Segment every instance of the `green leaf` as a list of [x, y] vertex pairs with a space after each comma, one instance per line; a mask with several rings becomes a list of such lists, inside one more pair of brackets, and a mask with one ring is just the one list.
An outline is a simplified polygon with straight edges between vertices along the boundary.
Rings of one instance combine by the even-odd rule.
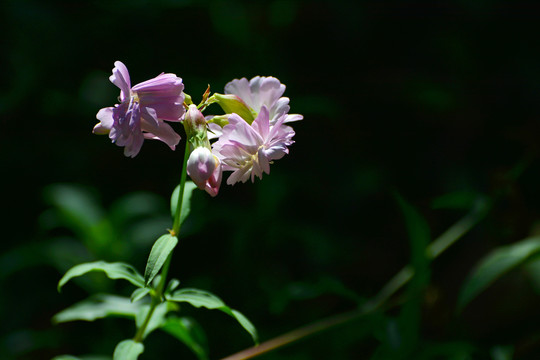
[[458, 310], [462, 310], [467, 304], [504, 274], [529, 260], [540, 252], [540, 237], [528, 238], [516, 243], [498, 248], [494, 250], [482, 259], [471, 273], [462, 288], [458, 300]]
[[[164, 324], [166, 315], [169, 311], [178, 310], [178, 305], [168, 302], [164, 302], [156, 306], [143, 335], [143, 340], [149, 334], [156, 329], [160, 327]], [[137, 328], [140, 328], [143, 324], [150, 310], [150, 305], [144, 305], [139, 311], [136, 316], [136, 322]]]
[[258, 336], [257, 331], [255, 327], [247, 317], [237, 310], [227, 307], [225, 308], [220, 308], [220, 310], [226, 313], [235, 318], [244, 329], [250, 334], [252, 338], [254, 343], [258, 344]]
[[432, 208], [435, 209], [460, 209], [458, 210], [471, 209], [475, 204], [475, 203], [484, 198], [484, 196], [478, 193], [471, 191], [456, 191], [446, 194], [442, 195], [436, 198], [432, 202]]
[[45, 201], [54, 206], [62, 213], [65, 222], [82, 230], [86, 231], [97, 223], [102, 220], [104, 216], [104, 212], [101, 206], [97, 201], [93, 193], [88, 189], [78, 185], [68, 184], [54, 184], [44, 188], [44, 195]]
[[131, 296], [131, 301], [132, 303], [136, 302], [141, 299], [148, 294], [151, 290], [150, 288], [146, 287], [144, 288], [138, 288], [134, 290]]
[[[184, 187], [184, 193], [182, 201], [181, 215], [180, 220], [180, 224], [182, 224], [190, 212], [191, 206], [191, 202], [190, 202], [193, 191], [198, 187], [191, 181], [186, 181]], [[178, 202], [178, 198], [180, 186], [178, 185], [173, 192], [171, 199], [171, 212], [173, 219], [176, 212]]]
[[513, 346], [504, 346], [498, 345], [490, 349], [490, 354], [492, 359], [495, 360], [510, 360], [514, 359], [514, 350]]
[[178, 339], [191, 349], [198, 358], [200, 360], [208, 360], [208, 354], [206, 348], [206, 337], [200, 325], [190, 318], [184, 317], [180, 318], [175, 316], [170, 316], [161, 327], [161, 329]]
[[150, 253], [145, 271], [144, 279], [146, 286], [151, 282], [161, 269], [167, 259], [169, 255], [177, 244], [179, 240], [174, 236], [169, 234], [165, 234], [160, 237], [154, 244], [152, 248]]
[[180, 281], [178, 279], [172, 278], [169, 282], [164, 293], [165, 294], [169, 295], [173, 291], [180, 285]]
[[78, 185], [70, 184], [54, 184], [44, 188], [44, 195], [45, 201], [52, 205], [52, 209], [47, 210], [41, 218], [43, 226], [51, 230], [56, 227], [61, 227], [65, 226], [75, 232], [78, 238], [84, 242], [86, 247], [92, 252], [97, 253], [101, 253], [111, 248], [110, 244], [117, 240], [110, 222], [105, 216], [105, 211], [96, 199], [98, 198], [93, 191]]
[[168, 299], [168, 300], [176, 302], [187, 302], [196, 307], [205, 307], [209, 309], [218, 309], [222, 307], [226, 306], [222, 300], [216, 296], [208, 292], [201, 290], [193, 288], [185, 288], [174, 292]]
[[426, 250], [430, 241], [430, 231], [426, 221], [415, 208], [398, 194], [396, 194], [396, 198], [403, 213], [408, 234], [411, 251], [410, 265], [414, 272], [414, 276], [408, 286], [405, 295], [406, 301], [401, 310], [398, 321], [399, 331], [401, 338], [400, 345], [397, 350], [400, 357], [406, 358], [413, 351], [419, 339], [420, 333], [421, 313], [424, 296], [424, 292], [429, 283], [430, 275], [429, 261]]
[[130, 339], [128, 339], [120, 342], [116, 347], [113, 356], [113, 360], [136, 360], [140, 354], [142, 354], [144, 350], [144, 344], [136, 342]]
[[426, 249], [430, 241], [430, 231], [426, 221], [418, 212], [414, 207], [407, 202], [397, 193], [396, 197], [405, 219], [405, 223], [409, 237], [411, 248], [411, 262], [414, 268], [420, 267], [424, 270], [427, 270], [428, 259], [426, 255]]
[[140, 274], [131, 266], [127, 264], [118, 262], [114, 263], [109, 263], [102, 261], [97, 261], [95, 262], [85, 263], [77, 265], [67, 271], [65, 275], [61, 279], [58, 284], [58, 291], [60, 291], [63, 285], [71, 279], [85, 274], [92, 271], [102, 271], [111, 279], [124, 279], [139, 287], [144, 287], [145, 285], [144, 280]]
[[235, 318], [250, 335], [255, 343], [258, 343], [258, 337], [256, 329], [250, 321], [242, 314], [236, 310], [230, 308], [218, 297], [208, 292], [202, 290], [191, 288], [184, 288], [173, 293], [168, 299], [169, 301], [180, 302], [187, 302], [196, 307], [204, 307], [210, 309], [217, 309]]
[[155, 194], [144, 192], [137, 192], [128, 194], [116, 201], [111, 205], [110, 216], [116, 223], [122, 225], [137, 220], [149, 218], [166, 213], [167, 209], [166, 203], [163, 198]]
[[53, 320], [55, 323], [59, 323], [77, 320], [92, 321], [110, 316], [118, 316], [134, 318], [139, 311], [141, 305], [132, 303], [128, 298], [118, 296], [103, 294], [98, 294], [92, 296], [65, 309], [54, 315]]
[[98, 356], [88, 355], [77, 357], [70, 355], [61, 355], [53, 358], [52, 360], [111, 360], [111, 356]]
[[534, 258], [529, 261], [524, 265], [527, 275], [530, 280], [532, 287], [534, 291], [537, 295], [540, 295], [540, 258], [536, 257]]

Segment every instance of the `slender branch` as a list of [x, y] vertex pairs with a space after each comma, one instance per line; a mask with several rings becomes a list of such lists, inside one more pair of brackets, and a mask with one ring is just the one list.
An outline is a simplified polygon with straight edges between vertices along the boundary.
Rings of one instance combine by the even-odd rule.
[[223, 360], [238, 360], [249, 359], [263, 354], [311, 335], [338, 325], [344, 324], [365, 314], [365, 312], [361, 311], [354, 311], [333, 316], [305, 326], [284, 334], [254, 347], [246, 349], [238, 353], [234, 354], [222, 359]]
[[[227, 357], [221, 360], [240, 360], [249, 359], [263, 354], [288, 344], [307, 337], [311, 335], [348, 322], [373, 312], [381, 307], [414, 277], [414, 270], [409, 266], [405, 266], [368, 302], [363, 305], [359, 310], [336, 315], [297, 329], [262, 343], [256, 347], [249, 348]], [[461, 219], [431, 243], [426, 250], [428, 258], [433, 259], [437, 257], [470, 230], [484, 217], [488, 210], [489, 206], [484, 202], [479, 202], [467, 215]]]

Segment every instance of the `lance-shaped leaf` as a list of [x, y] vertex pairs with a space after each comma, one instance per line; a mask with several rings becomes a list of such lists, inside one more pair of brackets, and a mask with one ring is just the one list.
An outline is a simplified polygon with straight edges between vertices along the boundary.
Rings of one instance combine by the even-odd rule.
[[134, 290], [131, 296], [131, 302], [136, 302], [146, 296], [151, 290], [150, 288], [146, 287], [144, 288], [138, 288]]
[[494, 250], [482, 259], [470, 275], [463, 286], [458, 301], [458, 309], [462, 309], [473, 299], [492, 284], [496, 280], [504, 274], [529, 260], [534, 256], [540, 253], [540, 237], [532, 237], [507, 246], [500, 247]]
[[142, 343], [136, 342], [130, 339], [126, 340], [122, 340], [116, 347], [113, 356], [113, 360], [136, 360], [140, 354], [144, 352], [144, 346]]
[[406, 290], [405, 296], [407, 300], [401, 309], [398, 322], [400, 336], [402, 337], [399, 352], [409, 353], [416, 345], [419, 339], [421, 318], [421, 313], [424, 295], [423, 294], [429, 283], [430, 275], [429, 260], [426, 253], [426, 250], [430, 240], [430, 232], [429, 227], [426, 221], [420, 213], [400, 195], [396, 194], [397, 201], [403, 213], [408, 234], [411, 251], [410, 265], [414, 271], [414, 275]]
[[204, 307], [210, 309], [216, 309], [222, 311], [236, 319], [240, 324], [251, 336], [254, 342], [258, 344], [258, 339], [257, 332], [253, 324], [242, 314], [238, 311], [230, 308], [218, 297], [208, 292], [202, 290], [191, 288], [185, 288], [174, 292], [171, 296], [167, 297], [169, 301], [180, 302], [187, 302], [196, 307]]
[[180, 285], [180, 281], [178, 279], [172, 278], [169, 282], [164, 293], [165, 294], [169, 295], [171, 293]]
[[[197, 188], [197, 185], [191, 181], [186, 181], [184, 187], [184, 192], [182, 202], [180, 221], [181, 225], [189, 214], [191, 207], [191, 202], [190, 202], [193, 191]], [[180, 190], [180, 186], [178, 185], [173, 192], [171, 199], [171, 213], [174, 218], [178, 204], [178, 198]]]
[[178, 339], [191, 349], [198, 358], [200, 360], [207, 360], [208, 358], [206, 347], [207, 342], [206, 337], [200, 325], [190, 318], [182, 317], [170, 316], [161, 327], [161, 329]]
[[151, 282], [161, 269], [167, 259], [167, 258], [177, 244], [179, 240], [174, 236], [169, 234], [165, 234], [160, 237], [154, 244], [152, 248], [150, 253], [145, 271], [144, 281], [147, 286]]
[[90, 321], [111, 316], [115, 316], [135, 318], [136, 315], [139, 311], [141, 305], [132, 303], [129, 298], [104, 294], [96, 294], [61, 311], [55, 315], [54, 314], [53, 320], [55, 323], [59, 323], [78, 320]]
[[97, 261], [95, 262], [85, 263], [77, 265], [67, 271], [65, 275], [61, 279], [58, 284], [58, 291], [60, 291], [63, 285], [71, 279], [75, 277], [81, 276], [89, 272], [96, 271], [102, 271], [111, 279], [124, 279], [139, 287], [145, 287], [144, 280], [140, 274], [130, 265], [118, 262], [114, 263], [109, 263], [102, 261]]

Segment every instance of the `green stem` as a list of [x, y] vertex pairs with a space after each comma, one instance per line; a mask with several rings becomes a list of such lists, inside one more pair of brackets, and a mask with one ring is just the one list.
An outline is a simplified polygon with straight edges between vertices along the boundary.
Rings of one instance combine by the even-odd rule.
[[183, 162], [182, 169], [180, 185], [178, 199], [176, 210], [174, 217], [173, 228], [171, 234], [175, 236], [178, 236], [180, 230], [181, 224], [181, 215], [183, 199], [185, 185], [187, 174], [186, 168], [189, 155], [189, 148], [190, 144], [189, 141], [186, 141], [186, 145]]
[[[136, 342], [142, 342], [144, 338], [144, 334], [156, 307], [163, 302], [163, 293], [173, 253], [171, 252], [168, 256], [162, 268], [160, 276], [160, 280], [156, 288], [154, 293], [152, 293], [152, 299], [149, 311], [143, 323], [136, 333], [133, 339]], [[186, 141], [186, 145], [182, 168], [180, 186], [179, 191], [178, 202], [174, 216], [173, 229], [170, 231], [172, 235], [178, 237], [181, 225], [180, 217], [181, 217], [183, 197], [186, 179], [187, 177], [186, 165], [189, 157], [189, 141]]]
[[146, 329], [153, 314], [157, 305], [161, 302], [157, 296], [156, 295], [152, 295], [152, 300], [150, 308], [148, 313], [142, 325], [141, 326], [137, 331], [133, 339], [133, 341], [138, 342], [142, 342], [144, 338], [144, 334]]

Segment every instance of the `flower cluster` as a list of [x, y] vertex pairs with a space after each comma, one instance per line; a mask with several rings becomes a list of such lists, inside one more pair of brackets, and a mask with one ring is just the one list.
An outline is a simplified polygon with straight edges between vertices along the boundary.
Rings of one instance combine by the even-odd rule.
[[[273, 77], [255, 77], [249, 81], [245, 78], [234, 80], [225, 85], [225, 94], [214, 94], [209, 97], [207, 92], [198, 106], [191, 103], [191, 98], [183, 93], [184, 86], [181, 79], [172, 74], [162, 74], [154, 78], [131, 87], [129, 74], [124, 64], [117, 60], [110, 81], [120, 88], [120, 104], [101, 109], [96, 116], [100, 122], [94, 128], [95, 134], [108, 134], [113, 143], [124, 147], [124, 154], [130, 158], [137, 155], [145, 139], [155, 139], [165, 142], [173, 151], [181, 138], [166, 121], [183, 123], [190, 151], [186, 166], [187, 173], [199, 188], [203, 189], [212, 196], [216, 196], [219, 190], [223, 171], [233, 171], [227, 180], [227, 184], [232, 185], [237, 182], [254, 181], [255, 177], [262, 178], [263, 173], [269, 174], [272, 161], [282, 158], [289, 150], [295, 132], [287, 123], [303, 119], [302, 115], [289, 113], [289, 98], [282, 96], [286, 87]], [[218, 104], [224, 111], [224, 115], [210, 116], [204, 117], [201, 110], [214, 103]]]

